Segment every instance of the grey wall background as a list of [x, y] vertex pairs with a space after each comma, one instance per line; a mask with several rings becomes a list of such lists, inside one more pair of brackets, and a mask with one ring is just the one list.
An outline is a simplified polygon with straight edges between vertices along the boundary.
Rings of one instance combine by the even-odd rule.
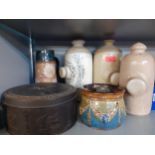
[[0, 35], [0, 94], [1, 96], [2, 92], [11, 87], [17, 86], [23, 84], [28, 84], [29, 82], [29, 62], [28, 58], [23, 55], [21, 51], [14, 46], [4, 38]]

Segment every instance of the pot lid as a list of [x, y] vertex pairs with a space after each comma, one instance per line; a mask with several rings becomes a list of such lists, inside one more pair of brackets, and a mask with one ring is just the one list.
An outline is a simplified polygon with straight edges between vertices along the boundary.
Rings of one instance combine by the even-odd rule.
[[35, 108], [49, 106], [55, 106], [55, 105], [63, 103], [73, 99], [77, 94], [77, 89], [71, 86], [66, 84], [56, 83], [50, 84], [52, 83], [44, 83], [40, 84], [35, 84], [25, 85], [13, 88], [10, 89], [3, 93], [3, 103], [9, 106], [21, 107], [26, 108]]

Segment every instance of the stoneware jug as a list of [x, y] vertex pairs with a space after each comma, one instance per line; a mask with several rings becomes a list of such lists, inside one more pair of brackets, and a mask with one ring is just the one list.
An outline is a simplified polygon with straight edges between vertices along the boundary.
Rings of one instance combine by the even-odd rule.
[[121, 63], [120, 74], [120, 78], [119, 83], [121, 87], [126, 88], [127, 92], [125, 96], [127, 113], [135, 115], [146, 115], [150, 113], [151, 109], [153, 91], [155, 72], [155, 66], [154, 59], [147, 51], [146, 53], [147, 48], [144, 44], [140, 43], [135, 43], [131, 48], [130, 54], [126, 55], [123, 59]]
[[104, 41], [105, 45], [100, 48], [95, 52], [94, 61], [94, 83], [102, 83], [109, 84], [118, 85], [119, 78], [120, 62], [121, 53], [120, 49], [116, 47], [113, 45], [114, 41], [112, 40], [106, 40]]
[[61, 78], [65, 78], [66, 79], [66, 83], [71, 85], [77, 88], [81, 88], [84, 86], [82, 85], [91, 84], [92, 82], [92, 55], [90, 51], [86, 48], [84, 47], [84, 43], [86, 43], [82, 40], [77, 40], [72, 42], [73, 46], [74, 47], [71, 47], [65, 55], [65, 66], [60, 68], [59, 72]]

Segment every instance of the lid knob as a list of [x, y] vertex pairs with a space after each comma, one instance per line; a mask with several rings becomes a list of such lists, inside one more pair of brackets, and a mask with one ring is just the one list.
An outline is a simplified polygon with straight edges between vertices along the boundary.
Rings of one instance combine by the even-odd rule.
[[131, 47], [131, 52], [136, 54], [143, 53], [147, 50], [147, 46], [144, 44], [140, 42], [136, 43]]
[[63, 78], [69, 78], [67, 79], [71, 78], [71, 72], [69, 68], [67, 67], [61, 67], [59, 71], [60, 77]]

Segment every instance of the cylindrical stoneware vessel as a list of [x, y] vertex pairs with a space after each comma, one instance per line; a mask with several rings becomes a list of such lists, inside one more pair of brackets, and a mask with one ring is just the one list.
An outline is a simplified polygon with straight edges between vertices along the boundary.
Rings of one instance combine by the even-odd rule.
[[100, 48], [95, 52], [94, 59], [94, 83], [102, 83], [107, 84], [118, 85], [119, 79], [120, 64], [121, 50], [115, 46], [113, 45], [114, 41], [112, 40], [105, 40], [105, 45]]
[[67, 84], [71, 85], [77, 88], [81, 88], [84, 86], [82, 85], [91, 84], [92, 82], [92, 55], [90, 51], [85, 47], [84, 48], [84, 44], [85, 42], [81, 40], [76, 40], [72, 42], [73, 45], [74, 46], [70, 48], [65, 55], [65, 66], [60, 68], [60, 74], [61, 78], [65, 78]]
[[56, 83], [57, 81], [57, 77], [56, 72], [57, 66], [56, 59], [54, 55], [54, 51], [52, 50], [47, 50], [45, 49], [41, 51], [37, 51], [36, 56], [35, 73], [35, 82], [38, 83]]
[[88, 126], [103, 129], [112, 129], [117, 127], [121, 125], [124, 120], [125, 120], [126, 114], [125, 106], [123, 97], [124, 93], [124, 89], [121, 89], [116, 86], [109, 85], [103, 84], [94, 84], [90, 85], [87, 85], [81, 90], [81, 94], [82, 98], [79, 110], [80, 116], [81, 121]]
[[154, 83], [155, 71], [155, 67], [154, 58], [148, 53], [150, 52], [146, 52], [147, 47], [144, 44], [140, 43], [135, 43], [131, 48], [130, 54], [126, 55], [123, 59], [121, 63], [120, 74], [120, 79], [119, 83], [120, 87], [125, 88], [126, 88], [127, 92], [125, 96], [127, 113], [135, 115], [145, 115], [149, 114], [151, 110]]
[[53, 134], [58, 134], [62, 133], [72, 127], [76, 120], [78, 112], [77, 93], [76, 89], [71, 86], [64, 84], [56, 83], [58, 84], [53, 84], [36, 84], [21, 86], [14, 88], [10, 89], [4, 93], [3, 102], [6, 111], [7, 121], [7, 129], [10, 134], [17, 134], [15, 135], [24, 134], [32, 135]]

